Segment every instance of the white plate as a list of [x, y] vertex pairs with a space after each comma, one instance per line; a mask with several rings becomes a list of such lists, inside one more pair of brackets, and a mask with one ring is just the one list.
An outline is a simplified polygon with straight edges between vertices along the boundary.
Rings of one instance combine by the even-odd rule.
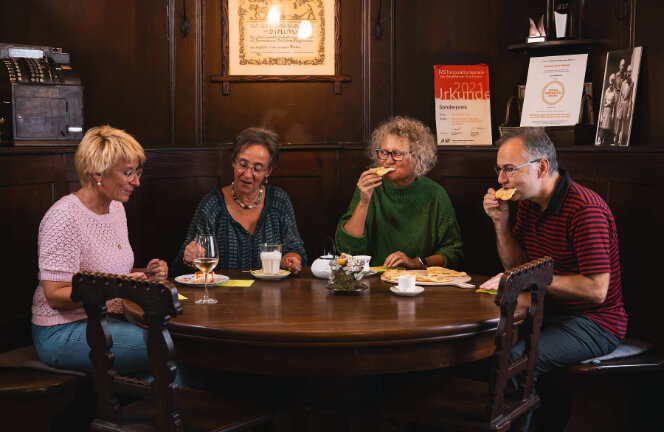
[[266, 280], [279, 280], [284, 278], [290, 275], [290, 271], [286, 270], [280, 270], [280, 274], [276, 275], [265, 275], [262, 270], [251, 270], [250, 273], [255, 277], [259, 279]]
[[[175, 281], [182, 284], [193, 286], [204, 286], [204, 282], [195, 280], [195, 274], [186, 274], [175, 277]], [[221, 283], [231, 279], [227, 276], [219, 274], [214, 274], [214, 280], [208, 280], [208, 285]]]
[[[463, 288], [475, 288], [475, 285], [466, 283], [471, 281], [472, 277], [469, 275], [466, 276], [448, 277], [449, 281], [445, 282], [436, 282], [416, 281], [417, 284], [423, 286], [457, 286]], [[384, 274], [380, 276], [382, 280], [389, 283], [398, 283], [398, 281], [385, 278]], [[426, 270], [408, 270], [412, 273], [417, 273], [426, 274]]]
[[404, 296], [415, 296], [421, 293], [424, 289], [420, 286], [416, 286], [415, 285], [414, 290], [407, 291], [403, 291], [401, 290], [397, 287], [390, 287], [390, 291], [395, 294], [397, 295]]

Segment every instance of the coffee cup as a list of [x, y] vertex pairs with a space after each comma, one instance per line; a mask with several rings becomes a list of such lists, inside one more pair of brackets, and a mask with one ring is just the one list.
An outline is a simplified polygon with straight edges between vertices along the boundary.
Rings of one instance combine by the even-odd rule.
[[416, 280], [415, 276], [407, 275], [402, 275], [398, 277], [398, 289], [401, 291], [414, 291], [415, 289], [415, 284]]
[[355, 258], [362, 260], [363, 264], [363, 271], [365, 272], [369, 272], [370, 270], [370, 262], [372, 257], [368, 255], [355, 255]]

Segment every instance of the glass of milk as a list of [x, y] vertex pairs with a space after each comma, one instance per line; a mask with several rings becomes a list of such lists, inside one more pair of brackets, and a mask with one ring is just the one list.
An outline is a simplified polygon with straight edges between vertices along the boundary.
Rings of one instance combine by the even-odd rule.
[[280, 272], [280, 263], [282, 255], [282, 244], [276, 244], [264, 243], [260, 245], [260, 256], [262, 264], [262, 270], [264, 275], [278, 275]]

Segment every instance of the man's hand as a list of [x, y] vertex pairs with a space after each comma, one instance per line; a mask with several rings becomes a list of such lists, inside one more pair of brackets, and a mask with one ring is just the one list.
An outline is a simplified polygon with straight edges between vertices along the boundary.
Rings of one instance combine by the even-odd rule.
[[482, 284], [480, 285], [479, 289], [492, 290], [497, 291], [500, 283], [501, 278], [503, 275], [503, 273], [499, 273]]
[[504, 226], [508, 224], [509, 218], [509, 207], [507, 201], [498, 200], [495, 196], [496, 191], [492, 188], [489, 188], [483, 199], [483, 207], [486, 214], [491, 218], [495, 225], [499, 225]]

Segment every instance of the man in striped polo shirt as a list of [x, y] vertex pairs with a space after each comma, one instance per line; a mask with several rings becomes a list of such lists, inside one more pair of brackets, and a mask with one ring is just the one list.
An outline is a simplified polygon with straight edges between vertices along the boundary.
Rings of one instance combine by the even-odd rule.
[[[536, 367], [536, 376], [556, 368], [564, 367], [586, 359], [608, 354], [615, 349], [625, 335], [627, 318], [623, 305], [617, 231], [612, 213], [603, 199], [596, 193], [571, 180], [567, 171], [558, 168], [554, 144], [541, 128], [521, 128], [499, 140], [496, 170], [502, 188], [517, 188], [511, 200], [518, 201], [514, 228], [510, 228], [508, 203], [495, 198], [495, 190], [490, 187], [483, 201], [484, 210], [493, 222], [496, 232], [498, 253], [504, 268], [508, 269], [546, 255], [554, 258], [554, 274], [552, 283], [547, 289], [544, 317]], [[482, 287], [497, 289], [500, 278], [500, 274], [485, 283]], [[515, 359], [524, 349], [522, 340], [513, 347], [512, 355]]]

